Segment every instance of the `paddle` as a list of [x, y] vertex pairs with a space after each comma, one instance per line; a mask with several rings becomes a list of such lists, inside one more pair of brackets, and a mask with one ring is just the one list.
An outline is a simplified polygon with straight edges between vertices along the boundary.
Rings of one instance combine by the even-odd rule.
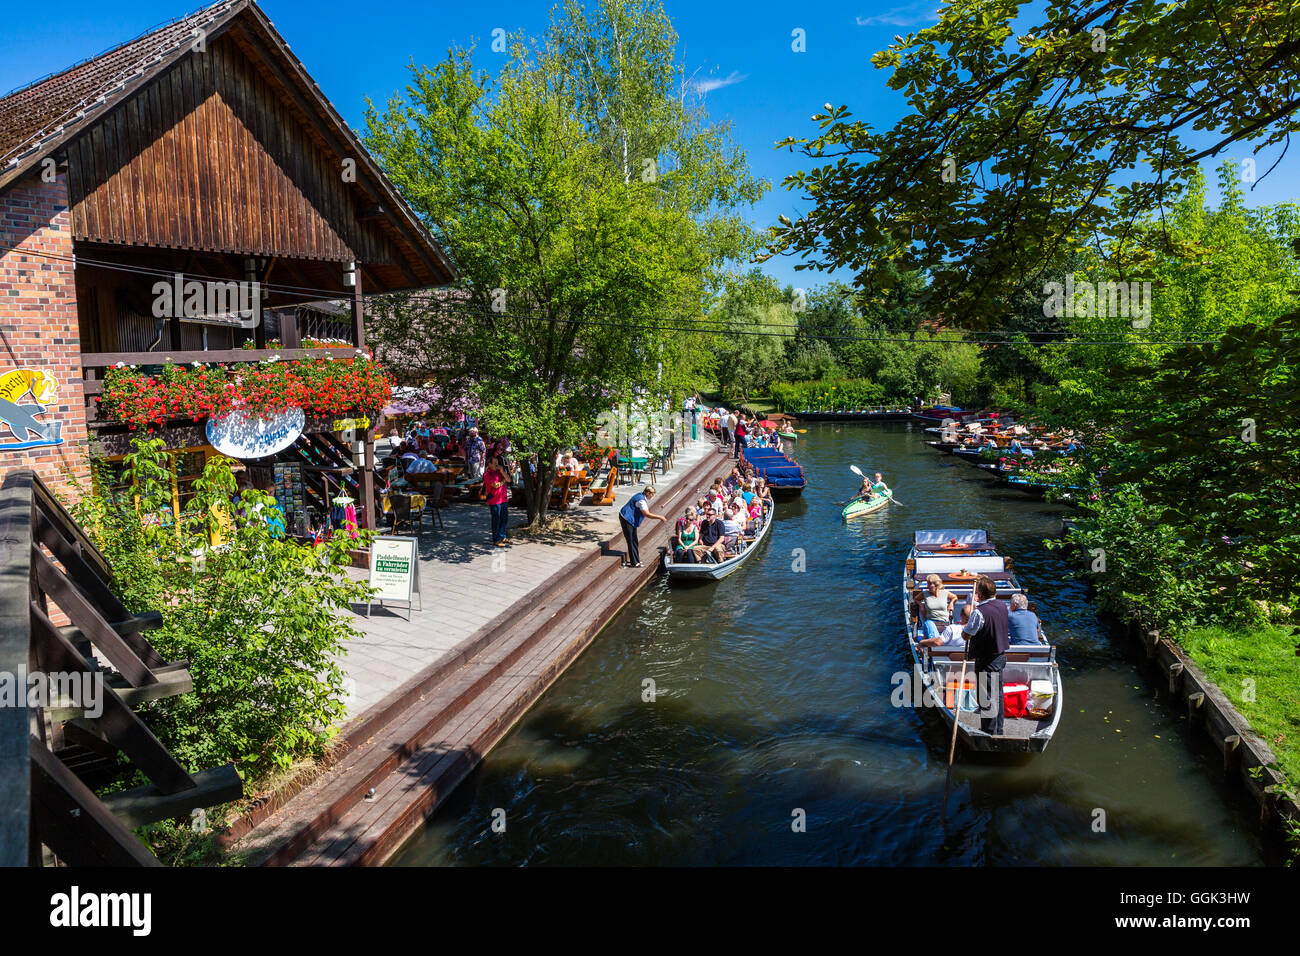
[[961, 673], [955, 694], [954, 708], [953, 731], [945, 778], [945, 783], [941, 816], [941, 825], [946, 825], [946, 812], [952, 766], [955, 753], [955, 746], [961, 707], [961, 699], [964, 692], [964, 679], [969, 649], [969, 636], [967, 636], [963, 656]]

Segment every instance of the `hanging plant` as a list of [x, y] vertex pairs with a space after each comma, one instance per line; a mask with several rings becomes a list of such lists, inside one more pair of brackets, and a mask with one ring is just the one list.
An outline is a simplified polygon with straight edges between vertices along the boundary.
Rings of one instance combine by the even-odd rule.
[[309, 415], [332, 416], [355, 410], [378, 411], [390, 402], [394, 382], [386, 371], [363, 354], [354, 359], [332, 359], [281, 361], [276, 358], [260, 363], [238, 363], [227, 365], [165, 365], [160, 375], [150, 376], [135, 366], [108, 369], [99, 401], [103, 417], [124, 422], [135, 428], [161, 424], [169, 419], [219, 417], [237, 409], [267, 419], [294, 407]]

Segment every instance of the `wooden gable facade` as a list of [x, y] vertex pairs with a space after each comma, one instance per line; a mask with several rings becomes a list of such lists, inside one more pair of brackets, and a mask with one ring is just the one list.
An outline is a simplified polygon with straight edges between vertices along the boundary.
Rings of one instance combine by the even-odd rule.
[[[252, 0], [227, 0], [0, 99], [0, 283], [13, 290], [0, 304], [0, 331], [10, 348], [0, 355], [0, 477], [8, 468], [31, 467], [53, 486], [67, 488], [69, 477], [85, 479], [84, 445], [92, 435], [107, 455], [125, 452], [131, 433], [125, 424], [102, 419], [96, 406], [105, 370], [117, 365], [149, 366], [319, 357], [320, 352], [301, 348], [294, 307], [305, 302], [339, 299], [351, 305], [350, 346], [365, 349], [364, 295], [445, 285], [454, 278], [454, 267]], [[260, 313], [282, 316], [269, 336], [267, 327], [155, 317], [155, 284], [175, 276], [213, 283], [258, 284]], [[373, 446], [366, 432], [364, 460], [338, 453], [342, 436], [321, 435], [309, 467], [333, 471], [373, 513]], [[182, 451], [204, 448], [203, 422], [178, 421], [161, 428], [169, 447]], [[311, 420], [307, 432], [329, 433], [331, 423]]]

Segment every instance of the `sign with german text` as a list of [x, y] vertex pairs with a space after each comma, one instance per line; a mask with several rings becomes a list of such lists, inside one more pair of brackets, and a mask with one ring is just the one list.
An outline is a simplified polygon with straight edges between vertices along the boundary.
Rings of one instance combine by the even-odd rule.
[[[419, 595], [419, 576], [417, 542], [414, 537], [392, 536], [380, 536], [375, 538], [370, 551], [370, 565], [369, 584], [375, 592], [369, 603], [402, 602], [407, 605], [409, 619], [414, 595]], [[371, 613], [368, 605], [367, 616]]]

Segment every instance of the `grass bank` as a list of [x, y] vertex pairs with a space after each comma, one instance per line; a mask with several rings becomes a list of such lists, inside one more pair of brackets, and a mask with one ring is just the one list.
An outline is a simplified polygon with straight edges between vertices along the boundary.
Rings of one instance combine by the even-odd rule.
[[1221, 689], [1277, 755], [1280, 769], [1292, 787], [1300, 786], [1300, 663], [1296, 659], [1296, 639], [1290, 626], [1274, 626], [1246, 631], [1207, 627], [1180, 633], [1177, 640], [1193, 660]]

